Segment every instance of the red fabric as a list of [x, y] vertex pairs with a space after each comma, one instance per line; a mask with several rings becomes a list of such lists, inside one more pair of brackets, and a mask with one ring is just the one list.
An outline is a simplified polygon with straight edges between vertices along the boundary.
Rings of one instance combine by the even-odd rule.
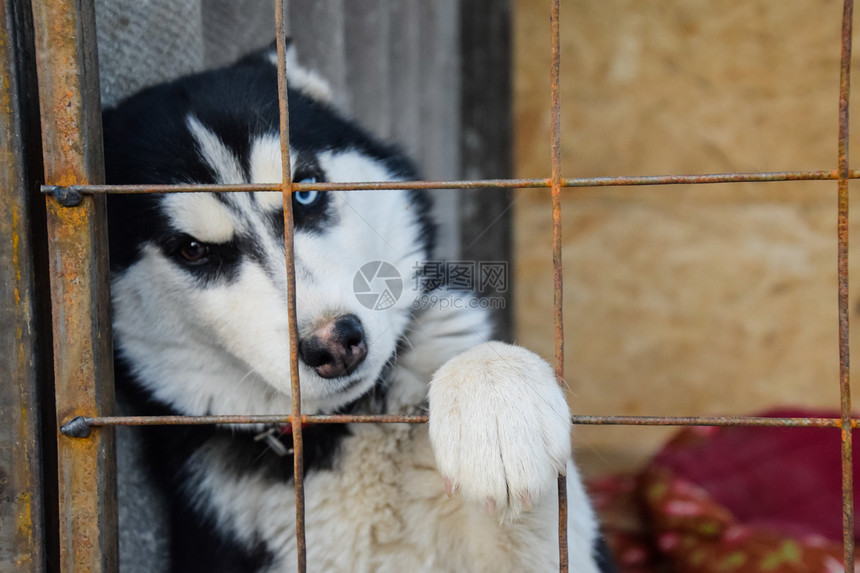
[[653, 534], [643, 507], [639, 502], [639, 491], [638, 478], [633, 475], [620, 475], [589, 481], [587, 485], [590, 498], [598, 515], [611, 552], [621, 573], [650, 573], [661, 571], [660, 566], [663, 560], [659, 550], [652, 542]]
[[738, 521], [725, 507], [714, 501], [707, 491], [667, 469], [654, 464], [642, 476], [641, 488], [644, 492], [659, 550], [679, 573], [842, 573], [844, 568], [841, 562], [842, 551], [840, 545], [821, 536], [812, 534], [796, 535], [765, 526], [744, 524]]
[[[730, 427], [726, 428], [688, 428], [681, 430], [640, 474], [602, 479], [588, 485], [621, 573], [645, 573], [673, 571], [680, 573], [826, 573], [843, 571], [841, 541], [841, 446], [839, 429], [813, 428]], [[833, 413], [785, 410], [764, 414], [773, 417], [839, 417]], [[860, 451], [854, 450], [855, 468]]]
[[[789, 535], [818, 534], [841, 544], [842, 537], [841, 450], [840, 430], [836, 428], [702, 427], [684, 430], [658, 454], [653, 463], [669, 470], [704, 489], [713, 500], [727, 509], [736, 520], [747, 525], [766, 527]], [[770, 417], [840, 417], [836, 413], [793, 410], [776, 410], [763, 415]], [[853, 453], [856, 472], [860, 447], [855, 441]]]

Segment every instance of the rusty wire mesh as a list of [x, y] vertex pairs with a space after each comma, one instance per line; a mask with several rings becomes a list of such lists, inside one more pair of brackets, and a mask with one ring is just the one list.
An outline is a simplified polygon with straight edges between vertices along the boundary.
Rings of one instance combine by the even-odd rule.
[[[82, 535], [104, 535], [86, 521], [115, 528], [115, 507], [100, 503], [100, 495], [110, 496], [96, 466], [113, 447], [104, 434], [90, 437], [90, 446], [71, 446], [63, 441], [90, 436], [90, 427], [133, 425], [290, 423], [293, 429], [296, 508], [297, 570], [306, 571], [304, 515], [302, 423], [426, 423], [428, 416], [303, 415], [300, 410], [291, 193], [301, 191], [392, 189], [550, 188], [552, 194], [555, 350], [555, 372], [560, 382], [564, 377], [561, 241], [561, 190], [566, 187], [593, 187], [813, 180], [836, 180], [838, 187], [838, 269], [840, 418], [573, 416], [574, 424], [841, 427], [844, 558], [845, 572], [854, 572], [854, 526], [851, 430], [858, 425], [851, 417], [848, 334], [848, 181], [860, 177], [860, 172], [850, 170], [848, 162], [848, 130], [853, 0], [844, 0], [839, 97], [838, 169], [830, 171], [800, 171], [628, 177], [563, 178], [561, 173], [559, 70], [560, 46], [559, 14], [560, 0], [551, 0], [551, 176], [546, 179], [496, 179], [492, 180], [331, 183], [295, 183], [291, 181], [284, 45], [284, 0], [276, 0], [276, 22], [278, 34], [278, 80], [281, 115], [282, 184], [259, 185], [116, 186], [96, 184], [101, 176], [100, 152], [91, 157], [98, 133], [85, 121], [99, 97], [88, 89], [83, 69], [88, 48], [79, 36], [92, 32], [91, 11], [69, 0], [41, 0], [34, 3], [42, 95], [42, 114], [46, 121], [46, 184], [42, 189], [65, 205], [83, 205], [68, 211], [49, 198], [49, 210], [56, 214], [49, 229], [58, 249], [73, 252], [68, 260], [62, 259], [51, 272], [60, 273], [92, 267], [97, 256], [98, 233], [90, 229], [104, 218], [96, 198], [104, 193], [225, 192], [279, 191], [283, 194], [286, 256], [289, 288], [288, 309], [291, 338], [292, 413], [281, 416], [201, 416], [123, 417], [98, 415], [111, 396], [98, 394], [104, 383], [104, 368], [87, 363], [71, 388], [57, 392], [58, 412], [65, 437], [60, 437], [61, 479], [79, 470], [89, 480], [82, 494], [77, 488], [83, 482], [71, 478], [61, 483], [61, 512], [68, 516], [69, 528], [62, 530], [63, 571], [74, 569], [74, 563], [89, 564], [89, 570], [114, 571], [115, 556], [97, 554], [115, 550], [115, 538], [79, 546], [72, 541]], [[71, 352], [62, 348], [80, 334], [94, 363], [104, 365], [104, 349], [97, 348], [98, 333], [89, 329], [98, 320], [89, 317], [96, 311], [85, 304], [84, 315], [54, 326], [58, 348], [56, 370], [68, 369]], [[566, 506], [565, 480], [559, 477], [559, 550], [561, 571], [567, 571]], [[51, 141], [69, 136], [80, 143], [69, 146], [51, 146]], [[93, 292], [76, 292], [75, 297], [97, 299]], [[54, 293], [55, 309], [59, 299], [69, 294], [59, 289]], [[71, 115], [58, 106], [74, 103]], [[51, 119], [67, 118], [62, 125], [51, 125]], [[60, 236], [85, 247], [77, 250]], [[80, 515], [72, 520], [72, 503]]]

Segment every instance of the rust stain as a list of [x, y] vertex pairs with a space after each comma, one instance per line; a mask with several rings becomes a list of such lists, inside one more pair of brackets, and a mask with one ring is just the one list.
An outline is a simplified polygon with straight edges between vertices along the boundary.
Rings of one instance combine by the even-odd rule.
[[[33, 520], [33, 499], [32, 492], [34, 485], [34, 476], [27, 468], [32, 468], [31, 461], [33, 453], [30, 449], [34, 442], [23, 438], [15, 447], [18, 466], [24, 470], [17, 473], [19, 491], [15, 499], [16, 511], [16, 519], [15, 526], [18, 539], [16, 561], [19, 566], [29, 565], [33, 563], [33, 551], [32, 544], [40, 542], [34, 537]], [[16, 430], [17, 436], [24, 438], [32, 436], [32, 429], [30, 425], [27, 403], [23, 403], [19, 411]], [[17, 333], [18, 359], [17, 363], [20, 368], [25, 366], [24, 343], [20, 326]], [[20, 395], [27, 396], [22, 386]]]
[[11, 206], [12, 226], [12, 231], [11, 235], [12, 243], [12, 260], [15, 276], [14, 296], [16, 305], [20, 306], [22, 301], [19, 286], [21, 283], [23, 274], [21, 266], [20, 253], [20, 231], [19, 226], [20, 224], [17, 206]]
[[[0, 82], [2, 82], [2, 94], [0, 94], [0, 104], [2, 106], [4, 117], [9, 118], [14, 117], [14, 111], [12, 102], [11, 73], [4, 73], [0, 78]], [[11, 56], [12, 52], [9, 47], [7, 41], [9, 36], [6, 34], [0, 34], [0, 55], [3, 55], [5, 61], [11, 64]], [[12, 66], [7, 64], [6, 69], [9, 70]]]
[[[17, 498], [17, 527], [19, 539], [33, 539], [32, 506], [32, 497], [29, 489], [25, 489]], [[16, 563], [20, 566], [31, 564], [33, 559], [32, 553], [19, 553]], [[31, 484], [26, 484], [26, 488]]]

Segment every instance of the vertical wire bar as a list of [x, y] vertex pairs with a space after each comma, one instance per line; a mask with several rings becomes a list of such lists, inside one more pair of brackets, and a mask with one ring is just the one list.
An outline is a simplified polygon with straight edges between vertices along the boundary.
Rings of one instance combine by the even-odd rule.
[[296, 313], [296, 289], [294, 243], [294, 231], [292, 201], [292, 183], [289, 132], [289, 117], [286, 69], [286, 59], [285, 0], [276, 0], [276, 19], [278, 67], [278, 91], [280, 115], [280, 139], [282, 159], [282, 190], [283, 198], [285, 255], [287, 270], [287, 306], [290, 342], [291, 400], [292, 406], [291, 419], [293, 443], [294, 474], [296, 516], [296, 536], [297, 570], [301, 573], [306, 572], [306, 550], [304, 521], [303, 440], [301, 418], [301, 397], [298, 368], [298, 335]]
[[[110, 414], [114, 403], [113, 365], [110, 333], [109, 282], [105, 197], [85, 196], [78, 206], [62, 206], [55, 198], [47, 198], [47, 219], [53, 325], [56, 408], [59, 421], [72, 417]], [[94, 10], [92, 3], [79, 0], [35, 0], [33, 10], [46, 184], [63, 185], [102, 183], [104, 176]], [[87, 440], [78, 440], [58, 434], [60, 570], [66, 572], [111, 573], [118, 570], [116, 479], [114, 431], [98, 429]]]
[[[551, 75], [551, 188], [553, 223], [553, 262], [554, 296], [555, 358], [555, 372], [558, 382], [564, 387], [564, 355], [562, 245], [561, 222], [561, 147], [560, 143], [561, 127], [560, 117], [561, 113], [560, 92], [560, 26], [559, 22], [560, 0], [551, 0], [551, 32], [552, 52]], [[560, 572], [566, 573], [568, 569], [567, 512], [567, 488], [566, 477], [558, 476], [558, 531]]]
[[854, 526], [852, 437], [850, 383], [848, 254], [849, 240], [849, 122], [850, 77], [853, 17], [853, 0], [845, 0], [843, 11], [839, 106], [838, 183], [838, 292], [841, 424], [842, 458], [843, 526], [844, 565], [846, 573], [854, 573]]

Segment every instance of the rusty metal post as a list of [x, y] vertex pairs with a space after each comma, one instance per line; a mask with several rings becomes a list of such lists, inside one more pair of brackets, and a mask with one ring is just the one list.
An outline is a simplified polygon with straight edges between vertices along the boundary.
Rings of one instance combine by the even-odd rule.
[[25, 0], [0, 0], [0, 132], [3, 167], [0, 171], [0, 255], [0, 497], [0, 571], [41, 572], [47, 568], [45, 505], [42, 457], [41, 406], [49, 377], [50, 339], [43, 331], [49, 312], [44, 307], [46, 291], [37, 282], [37, 259], [42, 260], [39, 226], [43, 227], [44, 211], [36, 183], [41, 177], [38, 111], [33, 95], [36, 87], [35, 66], [32, 56], [32, 25], [29, 2]]
[[[86, 196], [75, 206], [63, 206], [53, 197], [47, 198], [50, 270], [53, 317], [55, 386], [58, 419], [64, 420], [77, 415], [102, 415], [111, 413], [114, 401], [112, 351], [109, 306], [109, 281], [105, 207], [104, 198]], [[93, 3], [79, 0], [34, 0], [33, 4], [46, 184], [63, 185], [102, 183], [104, 175]], [[64, 572], [111, 573], [117, 571], [117, 519], [114, 431], [99, 429], [86, 441], [58, 435], [60, 570]]]

